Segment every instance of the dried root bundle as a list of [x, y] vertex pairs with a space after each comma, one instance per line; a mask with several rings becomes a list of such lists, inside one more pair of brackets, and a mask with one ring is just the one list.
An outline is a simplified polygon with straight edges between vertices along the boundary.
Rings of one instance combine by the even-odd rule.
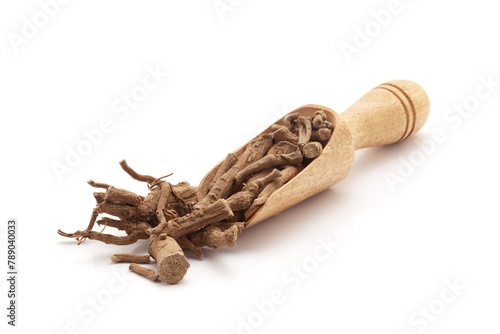
[[[108, 244], [125, 245], [134, 243], [141, 239], [150, 239], [149, 254], [145, 255], [129, 254], [117, 254], [110, 256], [113, 262], [131, 262], [129, 269], [153, 280], [161, 279], [169, 283], [177, 283], [183, 278], [189, 267], [189, 263], [184, 254], [183, 249], [191, 250], [197, 257], [203, 257], [202, 246], [217, 249], [223, 247], [234, 247], [238, 236], [244, 228], [246, 222], [250, 220], [266, 202], [274, 192], [294, 177], [310, 162], [319, 155], [331, 136], [333, 129], [324, 112], [318, 110], [313, 117], [307, 117], [296, 114], [290, 114], [285, 117], [283, 125], [273, 125], [270, 132], [259, 136], [249, 142], [240, 156], [229, 153], [211, 179], [204, 183], [199, 189], [184, 182], [174, 185], [161, 178], [140, 174], [133, 170], [124, 160], [119, 163], [122, 169], [134, 179], [146, 183], [150, 192], [144, 197], [124, 189], [117, 188], [107, 184], [89, 181], [89, 185], [104, 191], [93, 192], [96, 204], [86, 229], [72, 233], [58, 232], [62, 236], [76, 239], [79, 245], [87, 239], [98, 240]], [[103, 232], [106, 227], [112, 227], [125, 232], [126, 236], [117, 236]], [[151, 258], [156, 261], [157, 270], [138, 265], [151, 263]], [[93, 231], [95, 224], [103, 227], [101, 232]], [[103, 213], [117, 218], [100, 217]]]

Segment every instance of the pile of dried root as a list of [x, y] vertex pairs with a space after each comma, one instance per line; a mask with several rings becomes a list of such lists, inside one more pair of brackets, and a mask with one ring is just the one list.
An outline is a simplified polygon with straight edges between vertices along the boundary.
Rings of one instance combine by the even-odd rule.
[[[333, 128], [323, 111], [319, 111], [312, 117], [305, 117], [298, 114], [289, 114], [284, 120], [284, 125], [273, 125], [270, 132], [260, 135], [248, 143], [243, 152], [238, 156], [230, 152], [211, 179], [206, 181], [199, 187], [194, 187], [185, 182], [173, 185], [163, 179], [136, 173], [124, 160], [120, 162], [121, 168], [134, 179], [146, 183], [150, 191], [146, 197], [107, 184], [91, 181], [87, 182], [93, 187], [107, 190], [93, 193], [98, 205], [93, 210], [89, 225], [85, 230], [72, 233], [58, 231], [59, 235], [76, 239], [79, 244], [88, 239], [98, 240], [108, 244], [125, 245], [134, 243], [141, 239], [151, 239], [148, 255], [116, 254], [111, 257], [112, 262], [132, 262], [129, 269], [155, 280], [159, 278], [169, 283], [178, 283], [190, 267], [182, 249], [188, 249], [198, 256], [203, 256], [201, 248], [205, 246], [215, 249], [222, 247], [234, 247], [237, 237], [245, 227], [245, 223], [263, 206], [272, 193], [298, 174], [307, 164], [319, 155], [331, 136]], [[93, 231], [94, 223], [106, 227], [113, 227], [125, 232], [127, 236], [119, 236]], [[150, 262], [151, 257], [157, 261], [157, 271], [137, 265]], [[99, 214], [107, 214], [118, 218], [101, 217], [98, 221]]]

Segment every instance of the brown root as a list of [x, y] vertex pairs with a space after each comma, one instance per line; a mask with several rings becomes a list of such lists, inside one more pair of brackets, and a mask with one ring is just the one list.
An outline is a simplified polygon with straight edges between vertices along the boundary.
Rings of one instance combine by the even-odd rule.
[[93, 231], [77, 231], [73, 233], [66, 233], [58, 229], [58, 234], [65, 237], [74, 238], [78, 241], [78, 244], [80, 244], [87, 239], [93, 240], [97, 240], [107, 244], [123, 245], [127, 245], [132, 244], [136, 242], [140, 239], [148, 239], [149, 237], [148, 233], [142, 232], [137, 230], [126, 236], [116, 236]]
[[126, 254], [115, 254], [111, 256], [111, 261], [115, 263], [125, 262], [146, 264], [151, 263], [150, 256], [151, 255], [146, 255]]
[[222, 223], [209, 225], [201, 229], [196, 231], [189, 234], [188, 237], [192, 244], [199, 248], [204, 246], [216, 249], [223, 247], [234, 247], [238, 236], [243, 229], [244, 223], [242, 222], [237, 222], [235, 223]]
[[324, 122], [327, 121], [327, 117], [324, 111], [320, 110], [319, 110], [317, 111], [316, 111], [312, 119], [312, 125], [314, 129], [319, 129], [323, 127], [324, 127]]
[[251, 175], [265, 169], [270, 168], [287, 165], [297, 165], [302, 163], [303, 157], [300, 151], [296, 151], [291, 153], [278, 155], [267, 155], [261, 159], [248, 166], [239, 172], [235, 176], [235, 180], [237, 183], [241, 183], [245, 180]]
[[308, 143], [310, 139], [312, 132], [312, 126], [310, 118], [302, 116], [299, 116], [297, 119], [298, 130], [299, 134], [298, 143], [299, 147], [304, 145]]
[[279, 155], [284, 154], [291, 153], [297, 150], [298, 148], [299, 147], [295, 144], [287, 141], [279, 141], [271, 147], [272, 148], [268, 151], [267, 155]]
[[293, 143], [297, 143], [298, 141], [298, 136], [293, 133], [287, 128], [283, 126], [277, 126], [273, 132], [274, 137], [277, 142], [283, 141], [287, 141]]
[[245, 221], [248, 221], [265, 203], [272, 194], [273, 193], [287, 182], [297, 175], [300, 172], [301, 168], [300, 166], [289, 166], [281, 171], [281, 176], [268, 184], [265, 187], [255, 200], [254, 200], [249, 208], [245, 212]]
[[181, 248], [173, 238], [164, 234], [153, 236], [149, 249], [150, 255], [156, 260], [157, 264], [159, 277], [163, 280], [171, 284], [178, 283], [185, 275], [190, 265], [183, 253]]
[[311, 159], [313, 159], [319, 156], [322, 152], [322, 147], [321, 143], [317, 142], [309, 142], [303, 146], [302, 151], [304, 158]]
[[123, 161], [120, 161], [120, 165], [124, 171], [128, 174], [134, 179], [141, 182], [153, 183], [158, 179], [152, 176], [139, 174], [132, 169], [132, 168], [128, 166], [127, 162], [125, 160], [121, 160]]
[[[58, 232], [61, 236], [75, 238], [79, 244], [88, 239], [96, 240], [109, 244], [126, 245], [150, 238], [149, 255], [115, 254], [110, 257], [113, 262], [131, 262], [129, 269], [153, 280], [161, 279], [172, 284], [179, 282], [184, 277], [190, 265], [181, 249], [189, 249], [198, 257], [203, 257], [202, 246], [217, 249], [221, 247], [234, 247], [238, 236], [244, 228], [246, 223], [261, 209], [273, 193], [294, 177], [313, 159], [320, 155], [324, 146], [331, 138], [333, 127], [324, 111], [319, 110], [311, 117], [300, 116], [297, 112], [285, 116], [282, 125], [275, 124], [270, 127], [271, 131], [256, 137], [236, 154], [229, 153], [219, 167], [208, 175], [199, 188], [182, 181], [174, 186], [162, 178], [137, 173], [123, 160], [119, 164], [129, 176], [148, 185], [149, 193], [144, 197], [127, 190], [90, 180], [89, 186], [106, 190], [93, 193], [97, 203], [86, 229], [72, 233]], [[107, 227], [126, 232], [127, 236], [117, 236], [103, 232]], [[142, 263], [150, 263], [150, 257], [156, 259], [158, 271], [138, 265]], [[96, 223], [103, 228], [100, 232], [92, 231]], [[99, 217], [103, 213], [117, 218]]]
[[233, 211], [245, 210], [251, 205], [254, 200], [258, 195], [264, 186], [281, 176], [281, 172], [276, 169], [274, 169], [271, 173], [264, 177], [247, 184], [244, 186], [243, 190], [233, 195], [227, 199], [227, 203]]
[[297, 113], [291, 113], [293, 114], [288, 114], [284, 119], [284, 123], [286, 128], [291, 131], [295, 130], [294, 129], [294, 124], [295, 120], [299, 117], [299, 114]]
[[149, 268], [142, 267], [135, 263], [131, 263], [133, 264], [130, 264], [129, 269], [130, 270], [141, 275], [146, 277], [152, 280], [152, 281], [156, 281], [160, 277], [158, 273], [154, 270]]
[[234, 175], [247, 166], [263, 157], [271, 147], [273, 142], [273, 134], [264, 134], [255, 138], [246, 146], [245, 150], [238, 159], [238, 161], [225, 173], [217, 180], [207, 195], [197, 203], [196, 208], [201, 208], [209, 204], [213, 203], [219, 199], [224, 199], [229, 195], [234, 183]]
[[323, 143], [321, 144], [326, 144], [330, 138], [332, 134], [332, 132], [330, 129], [326, 128], [320, 128], [322, 129], [314, 130], [312, 131], [311, 138], [312, 141], [317, 141]]
[[238, 158], [235, 154], [231, 153], [229, 153], [223, 162], [210, 182], [207, 182], [205, 187], [201, 188], [199, 191], [200, 200], [204, 198], [212, 188], [216, 182], [223, 175], [237, 162]]

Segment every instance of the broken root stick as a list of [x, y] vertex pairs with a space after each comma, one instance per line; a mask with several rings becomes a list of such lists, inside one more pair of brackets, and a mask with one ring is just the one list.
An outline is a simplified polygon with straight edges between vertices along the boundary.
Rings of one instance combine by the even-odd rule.
[[152, 279], [150, 280], [155, 281], [159, 278], [159, 274], [154, 270], [149, 268], [142, 267], [135, 263], [131, 263], [133, 264], [130, 264], [129, 269], [130, 270], [146, 277]]
[[148, 255], [125, 254], [124, 254], [115, 254], [111, 256], [111, 261], [115, 263], [124, 262], [135, 263], [139, 263], [144, 264], [151, 263], [150, 256]]
[[155, 235], [152, 239], [149, 249], [149, 253], [157, 261], [158, 272], [161, 279], [171, 284], [178, 283], [184, 276], [190, 266], [182, 250], [175, 240], [165, 234]]

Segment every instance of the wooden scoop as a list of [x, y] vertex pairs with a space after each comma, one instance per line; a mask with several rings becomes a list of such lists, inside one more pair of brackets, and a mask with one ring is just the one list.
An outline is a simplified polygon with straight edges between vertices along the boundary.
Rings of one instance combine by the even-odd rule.
[[[290, 112], [312, 117], [316, 111], [321, 110], [325, 112], [334, 129], [331, 137], [320, 155], [295, 177], [273, 193], [263, 206], [246, 222], [245, 228], [252, 226], [322, 191], [343, 180], [349, 172], [353, 163], [355, 150], [363, 148], [396, 143], [410, 137], [422, 127], [428, 116], [430, 105], [428, 97], [424, 90], [416, 83], [405, 80], [395, 80], [380, 85], [371, 90], [341, 115], [329, 108], [319, 105], [306, 105]], [[213, 178], [222, 161], [204, 177], [199, 188]], [[243, 152], [246, 145], [232, 152], [238, 156]], [[275, 124], [283, 125], [285, 116], [278, 120]], [[261, 133], [270, 133], [271, 125]]]

